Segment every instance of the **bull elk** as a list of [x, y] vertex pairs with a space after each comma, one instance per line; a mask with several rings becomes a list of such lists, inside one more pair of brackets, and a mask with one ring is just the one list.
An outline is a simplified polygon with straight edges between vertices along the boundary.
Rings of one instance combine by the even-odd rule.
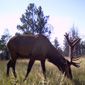
[[7, 45], [7, 47], [10, 53], [10, 59], [8, 63], [7, 64], [7, 76], [9, 76], [9, 74], [10, 66], [13, 70], [13, 73], [16, 78], [17, 76], [15, 70], [16, 60], [19, 58], [28, 58], [29, 60], [29, 62], [26, 75], [25, 74], [25, 79], [23, 80], [25, 80], [30, 72], [33, 65], [35, 61], [35, 60], [39, 60], [41, 63], [42, 70], [45, 78], [46, 78], [45, 71], [46, 73], [45, 63], [46, 59], [50, 62], [57, 66], [60, 71], [66, 75], [64, 76], [66, 76], [71, 79], [72, 79], [72, 75], [71, 68], [70, 66], [73, 65], [75, 66], [73, 62], [71, 60], [71, 62], [64, 58], [58, 51], [51, 43], [47, 37], [43, 35], [37, 34], [39, 35], [32, 36], [34, 35], [21, 35], [12, 37], [9, 41]]

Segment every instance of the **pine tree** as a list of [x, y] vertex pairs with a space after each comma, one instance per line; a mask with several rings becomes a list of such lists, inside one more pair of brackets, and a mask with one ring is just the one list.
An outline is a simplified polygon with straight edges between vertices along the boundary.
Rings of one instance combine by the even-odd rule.
[[30, 4], [29, 4], [27, 8], [25, 13], [24, 13], [20, 19], [22, 23], [21, 25], [17, 25], [17, 29], [22, 31], [23, 33], [28, 34], [32, 33], [33, 34], [45, 34], [49, 35], [51, 33], [50, 26], [49, 28], [47, 23], [49, 16], [45, 16], [40, 5], [38, 8], [32, 3]]

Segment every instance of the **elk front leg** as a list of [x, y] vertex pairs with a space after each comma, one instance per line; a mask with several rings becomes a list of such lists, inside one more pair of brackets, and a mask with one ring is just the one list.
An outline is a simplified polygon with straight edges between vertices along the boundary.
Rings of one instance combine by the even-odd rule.
[[25, 81], [27, 77], [30, 72], [33, 65], [34, 64], [35, 60], [30, 59], [28, 66], [26, 75], [23, 81]]

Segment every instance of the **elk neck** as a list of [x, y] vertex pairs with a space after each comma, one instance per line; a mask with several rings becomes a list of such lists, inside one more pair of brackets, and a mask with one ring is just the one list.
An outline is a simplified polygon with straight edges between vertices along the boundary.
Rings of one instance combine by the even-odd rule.
[[48, 61], [57, 66], [60, 71], [64, 72], [65, 68], [69, 62], [61, 55], [55, 47], [51, 48], [51, 52], [50, 50], [48, 57]]

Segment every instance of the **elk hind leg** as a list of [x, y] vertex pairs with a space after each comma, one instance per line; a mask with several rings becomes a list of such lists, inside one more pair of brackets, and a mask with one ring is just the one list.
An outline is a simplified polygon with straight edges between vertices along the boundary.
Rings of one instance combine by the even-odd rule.
[[12, 67], [13, 72], [15, 79], [17, 76], [15, 69], [16, 61], [17, 60], [13, 61], [12, 66]]
[[10, 59], [9, 62], [7, 64], [7, 73], [6, 73], [8, 77], [9, 75], [9, 73], [12, 61]]
[[10, 66], [13, 70], [13, 73], [16, 79], [17, 75], [16, 77], [15, 67], [16, 61], [10, 60], [9, 61], [7, 64], [7, 76], [9, 76]]
[[46, 71], [45, 64], [45, 60], [41, 60], [41, 65], [44, 77], [46, 80]]

